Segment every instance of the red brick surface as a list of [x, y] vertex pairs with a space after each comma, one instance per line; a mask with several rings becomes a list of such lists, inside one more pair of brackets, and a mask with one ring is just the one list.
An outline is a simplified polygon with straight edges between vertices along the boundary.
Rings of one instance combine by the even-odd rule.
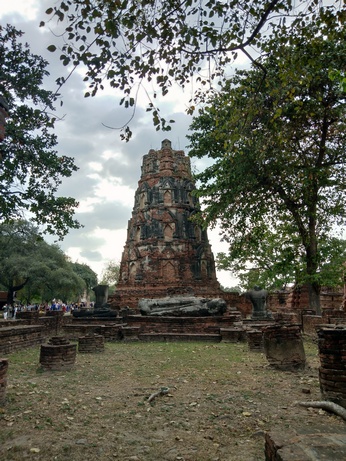
[[142, 173], [135, 196], [135, 203], [128, 226], [126, 242], [121, 260], [120, 277], [116, 293], [111, 299], [111, 306], [115, 308], [129, 307], [136, 310], [139, 298], [161, 298], [166, 296], [184, 294], [213, 298], [221, 296], [220, 286], [216, 278], [214, 259], [206, 232], [202, 227], [190, 220], [199, 209], [198, 199], [194, 195], [195, 186], [192, 180], [190, 160], [182, 151], [172, 150], [169, 140], [164, 140], [160, 151], [151, 150], [143, 158]]

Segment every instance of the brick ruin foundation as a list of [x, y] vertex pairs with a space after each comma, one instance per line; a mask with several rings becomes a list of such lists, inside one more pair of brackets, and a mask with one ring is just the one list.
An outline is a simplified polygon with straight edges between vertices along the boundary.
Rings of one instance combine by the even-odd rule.
[[59, 336], [57, 337], [52, 337], [46, 344], [42, 344], [40, 350], [40, 356], [39, 360], [41, 368], [44, 370], [51, 371], [68, 370], [74, 367], [76, 356], [77, 345], [71, 343], [64, 337]]
[[263, 331], [263, 344], [266, 357], [270, 365], [276, 369], [288, 371], [304, 369], [306, 364], [306, 359], [300, 326], [298, 325], [277, 325], [266, 326]]
[[258, 329], [251, 329], [247, 331], [247, 340], [248, 346], [250, 351], [259, 352], [263, 352], [264, 348], [263, 341], [263, 335], [262, 330]]
[[78, 338], [78, 352], [81, 353], [97, 353], [104, 352], [105, 347], [104, 342], [104, 337], [101, 335], [95, 334], [92, 334], [84, 336]]

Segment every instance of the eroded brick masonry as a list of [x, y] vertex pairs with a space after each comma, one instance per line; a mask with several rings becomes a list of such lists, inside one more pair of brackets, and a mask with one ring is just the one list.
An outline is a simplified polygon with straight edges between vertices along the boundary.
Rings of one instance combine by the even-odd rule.
[[183, 294], [211, 297], [219, 297], [221, 293], [220, 286], [216, 278], [214, 259], [208, 239], [207, 231], [191, 220], [199, 209], [199, 200], [192, 192], [196, 189], [191, 173], [190, 159], [180, 150], [173, 150], [169, 140], [164, 140], [160, 150], [151, 150], [143, 158], [141, 177], [138, 184], [132, 216], [128, 223], [127, 238], [122, 257], [120, 271], [120, 278], [116, 292], [111, 301], [112, 307], [120, 308], [126, 306], [136, 309], [140, 298], [155, 298]]

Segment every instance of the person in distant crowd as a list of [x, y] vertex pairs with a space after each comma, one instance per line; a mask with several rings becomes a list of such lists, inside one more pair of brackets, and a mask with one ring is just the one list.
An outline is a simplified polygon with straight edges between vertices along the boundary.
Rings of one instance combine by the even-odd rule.
[[3, 316], [4, 320], [7, 320], [8, 316], [8, 306], [6, 303], [3, 307]]

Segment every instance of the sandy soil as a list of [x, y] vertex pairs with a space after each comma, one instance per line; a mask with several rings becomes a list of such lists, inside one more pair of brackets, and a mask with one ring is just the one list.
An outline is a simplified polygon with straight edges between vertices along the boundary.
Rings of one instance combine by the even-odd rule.
[[264, 433], [273, 429], [285, 432], [298, 425], [322, 425], [329, 421], [341, 427], [345, 424], [341, 419], [322, 410], [297, 407], [294, 402], [300, 400], [320, 400], [318, 373], [319, 360], [316, 346], [311, 342], [305, 343], [308, 366], [304, 371], [294, 372], [276, 371], [269, 367], [263, 354], [249, 351], [246, 344], [184, 343], [107, 343], [103, 354], [78, 354], [74, 370], [62, 372], [42, 372], [39, 368], [39, 347], [11, 354], [8, 376], [7, 403], [0, 411], [0, 460], [102, 461], [106, 460], [137, 461], [255, 461], [264, 460]]

